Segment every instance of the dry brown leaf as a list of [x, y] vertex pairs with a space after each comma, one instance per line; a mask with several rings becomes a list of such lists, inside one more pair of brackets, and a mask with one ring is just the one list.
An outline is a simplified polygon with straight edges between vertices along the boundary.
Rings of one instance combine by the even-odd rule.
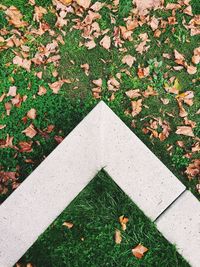
[[7, 125], [0, 125], [0, 130], [4, 129], [6, 126]]
[[100, 42], [100, 45], [106, 49], [108, 50], [110, 48], [111, 44], [111, 40], [109, 36], [107, 35], [106, 34]]
[[91, 81], [94, 82], [92, 83], [99, 87], [102, 87], [102, 79], [100, 78], [96, 80]]
[[16, 55], [13, 59], [13, 64], [15, 64], [25, 69], [29, 72], [30, 72], [31, 64], [31, 60], [23, 59], [21, 57], [17, 56]]
[[59, 136], [55, 135], [54, 138], [55, 141], [59, 144], [65, 139], [61, 136]]
[[7, 95], [8, 96], [14, 96], [12, 97], [16, 96], [16, 92], [17, 88], [16, 86], [10, 86], [9, 91]]
[[98, 1], [94, 3], [90, 8], [91, 9], [94, 11], [98, 12], [105, 4], [106, 3], [98, 2]]
[[27, 26], [28, 25], [27, 22], [21, 20], [23, 17], [21, 13], [16, 7], [12, 6], [10, 6], [5, 12], [5, 14], [9, 17], [8, 19], [9, 23], [13, 25], [18, 28]]
[[81, 67], [84, 71], [87, 77], [88, 75], [89, 77], [89, 71], [90, 67], [89, 64], [85, 63], [86, 64], [82, 64]]
[[162, 2], [161, 0], [134, 0], [134, 4], [135, 3], [137, 8], [139, 12], [139, 14], [143, 15], [148, 13], [147, 10], [157, 8], [161, 6]]
[[196, 67], [192, 65], [188, 65], [186, 66], [188, 74], [193, 75], [197, 72], [197, 67]]
[[148, 76], [150, 71], [149, 67], [145, 67], [147, 68], [138, 68], [138, 73], [137, 71], [138, 76], [140, 79], [144, 78]]
[[116, 229], [115, 232], [115, 242], [116, 244], [120, 244], [122, 240], [121, 234], [120, 230]]
[[33, 20], [39, 22], [42, 18], [44, 14], [47, 14], [47, 10], [41, 6], [35, 6], [34, 10], [35, 12], [34, 17], [33, 15]]
[[184, 9], [183, 12], [185, 14], [190, 15], [188, 16], [193, 16], [192, 9], [192, 7], [190, 5]]
[[91, 0], [75, 0], [78, 4], [79, 5], [85, 9], [88, 9], [91, 3]]
[[134, 101], [131, 102], [132, 108], [132, 113], [131, 113], [133, 117], [134, 117], [139, 114], [142, 110], [142, 99], [138, 99], [140, 100]]
[[132, 67], [133, 64], [136, 60], [136, 58], [130, 55], [125, 55], [122, 60], [122, 63], [125, 64], [126, 64], [130, 67]]
[[195, 64], [199, 64], [200, 62], [200, 47], [199, 47], [195, 49], [194, 50], [193, 54], [194, 54], [192, 58], [192, 62]]
[[94, 40], [92, 40], [87, 42], [86, 41], [85, 45], [89, 50], [94, 48], [95, 46], [96, 48], [96, 44]]
[[174, 51], [175, 61], [176, 63], [180, 65], [184, 65], [185, 63], [185, 57], [175, 49]]
[[148, 250], [149, 249], [144, 246], [140, 244], [138, 245], [134, 248], [132, 250], [133, 255], [137, 258], [140, 259], [144, 256], [144, 253], [148, 251]]
[[70, 229], [75, 225], [73, 223], [69, 222], [63, 222], [65, 223], [61, 224], [69, 229]]
[[66, 79], [62, 79], [64, 80], [59, 80], [51, 84], [49, 84], [49, 86], [53, 91], [54, 94], [58, 94], [59, 91], [64, 83], [71, 83], [71, 81]]
[[174, 10], [182, 8], [181, 7], [181, 5], [179, 4], [172, 3], [168, 3], [166, 7], [167, 10]]
[[156, 17], [152, 17], [150, 23], [149, 24], [153, 31], [157, 30], [159, 25], [159, 21]]
[[179, 116], [182, 117], [186, 117], [188, 114], [184, 108], [182, 103], [183, 102], [177, 99], [178, 104], [179, 108]]
[[147, 90], [146, 89], [143, 93], [143, 96], [147, 98], [150, 96], [155, 96], [159, 94], [153, 89], [153, 87], [148, 85]]
[[190, 180], [194, 178], [195, 177], [200, 177], [200, 159], [194, 159], [192, 163], [190, 164], [189, 165], [187, 168], [185, 172], [188, 176], [189, 181]]
[[125, 92], [125, 93], [128, 97], [132, 99], [135, 98], [142, 96], [141, 95], [140, 90], [138, 89], [133, 89], [135, 90], [130, 90]]
[[129, 219], [127, 218], [123, 215], [119, 217], [119, 221], [121, 225], [123, 231], [125, 231], [127, 227], [126, 224], [128, 223]]
[[33, 108], [31, 109], [27, 112], [27, 117], [31, 119], [35, 119], [36, 117], [36, 109]]
[[32, 143], [34, 142], [28, 142], [22, 141], [20, 142], [19, 143], [20, 148], [19, 152], [23, 153], [24, 152], [28, 153], [32, 152]]
[[192, 127], [188, 126], [178, 126], [176, 132], [176, 134], [183, 135], [187, 136], [194, 137], [194, 133], [193, 132]]
[[6, 95], [4, 92], [0, 97], [0, 101], [1, 103], [4, 99]]
[[37, 94], [40, 96], [46, 94], [47, 91], [45, 87], [43, 86], [39, 86], [39, 89]]
[[4, 105], [5, 107], [7, 116], [9, 116], [11, 111], [12, 105], [10, 102], [6, 102]]
[[31, 125], [29, 126], [23, 131], [21, 132], [23, 133], [27, 136], [31, 138], [33, 138], [37, 133], [37, 131], [35, 129], [33, 124], [29, 124]]

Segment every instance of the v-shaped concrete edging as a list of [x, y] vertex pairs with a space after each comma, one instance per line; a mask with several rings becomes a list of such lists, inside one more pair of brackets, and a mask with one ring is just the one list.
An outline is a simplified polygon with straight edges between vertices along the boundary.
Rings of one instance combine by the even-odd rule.
[[65, 139], [0, 207], [0, 267], [10, 267], [17, 261], [36, 240], [39, 236], [90, 181], [98, 171], [104, 168], [115, 181], [145, 213], [149, 217], [156, 222], [158, 228], [169, 241], [176, 244], [179, 251], [193, 267], [199, 267], [200, 261], [200, 235], [199, 231], [200, 213], [200, 205], [198, 201], [185, 187], [161, 162], [112, 111], [102, 100], [84, 119]]

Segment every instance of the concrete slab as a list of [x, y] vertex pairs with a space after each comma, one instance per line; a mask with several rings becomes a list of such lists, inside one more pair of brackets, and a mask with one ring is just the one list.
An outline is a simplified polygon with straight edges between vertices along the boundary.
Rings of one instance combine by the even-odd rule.
[[193, 267], [200, 267], [200, 205], [199, 201], [195, 198], [191, 192], [187, 191], [182, 194], [180, 198], [179, 198], [160, 216], [156, 222], [157, 227], [160, 232], [172, 243], [176, 244], [178, 250]]
[[161, 162], [103, 102], [100, 102], [92, 111], [65, 139], [47, 158], [21, 185], [0, 207], [0, 267], [9, 267], [14, 265], [17, 261], [36, 240], [39, 236], [88, 183], [103, 166], [107, 172], [115, 181], [131, 198], [144, 212], [148, 216], [154, 220], [186, 189], [180, 182]]
[[37, 239], [38, 237], [54, 220], [89, 182], [95, 175], [98, 170], [102, 168], [100, 154], [101, 147], [99, 138], [101, 115], [101, 105], [98, 105], [68, 136], [41, 164], [4, 203], [0, 206], [0, 267], [4, 267], [13, 266], [18, 260]]
[[106, 105], [104, 105], [103, 120], [104, 142], [104, 161], [105, 169], [108, 173], [115, 181], [145, 213], [149, 217], [154, 220], [182, 193], [185, 189], [185, 187], [173, 174], [143, 143]]

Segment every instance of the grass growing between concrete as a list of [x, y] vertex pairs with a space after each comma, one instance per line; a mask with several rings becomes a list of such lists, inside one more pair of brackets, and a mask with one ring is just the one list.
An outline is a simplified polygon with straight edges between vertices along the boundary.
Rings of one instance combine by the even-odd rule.
[[[123, 267], [143, 267], [172, 267], [188, 267], [189, 265], [177, 252], [175, 246], [171, 245], [158, 231], [156, 227], [104, 171], [100, 171], [95, 177], [87, 186], [71, 203], [38, 239], [35, 243], [26, 253], [19, 262], [21, 267], [26, 266], [27, 263], [31, 263], [35, 267]], [[137, 260], [130, 251], [140, 243], [148, 249], [143, 258]], [[127, 229], [123, 231], [119, 222], [119, 217], [122, 215], [128, 218]], [[120, 230], [122, 235], [122, 243], [116, 244], [114, 238], [116, 228]], [[73, 223], [73, 227], [69, 229], [63, 225], [64, 221]]]

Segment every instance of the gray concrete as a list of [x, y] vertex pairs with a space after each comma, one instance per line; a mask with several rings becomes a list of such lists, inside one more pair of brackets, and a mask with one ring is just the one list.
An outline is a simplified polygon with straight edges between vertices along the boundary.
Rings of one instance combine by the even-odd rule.
[[156, 222], [157, 227], [164, 236], [172, 243], [176, 244], [178, 250], [193, 267], [200, 267], [200, 205], [199, 201], [195, 198], [191, 192], [187, 191], [180, 196], [175, 203], [171, 205], [169, 209], [160, 216]]
[[[161, 162], [126, 126], [102, 101], [92, 111], [65, 139], [0, 207], [0, 267], [10, 267], [17, 261], [36, 240], [40, 235], [87, 184], [101, 168], [105, 167], [105, 169], [115, 181], [131, 198], [144, 212], [149, 217], [154, 220], [186, 189], [180, 182]], [[188, 237], [192, 245], [196, 249], [195, 241]], [[185, 234], [190, 235], [189, 231]], [[195, 203], [195, 209], [198, 209]], [[194, 230], [198, 235], [196, 228]], [[190, 262], [193, 263], [191, 258]]]

